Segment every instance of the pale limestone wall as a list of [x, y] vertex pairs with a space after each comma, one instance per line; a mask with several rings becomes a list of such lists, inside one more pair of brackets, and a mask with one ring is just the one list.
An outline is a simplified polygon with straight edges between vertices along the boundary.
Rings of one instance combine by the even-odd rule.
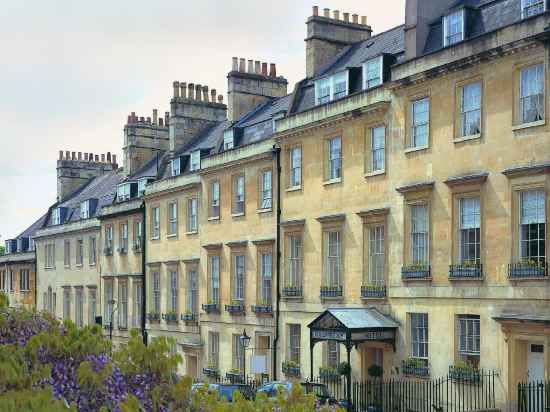
[[[5, 291], [8, 297], [10, 306], [24, 307], [28, 309], [35, 308], [36, 267], [36, 261], [35, 252], [27, 252], [0, 256], [0, 275], [4, 272], [12, 272], [14, 289], [11, 292], [8, 285], [5, 285]], [[21, 275], [21, 270], [29, 270], [29, 290], [21, 290], [21, 285], [20, 281]]]

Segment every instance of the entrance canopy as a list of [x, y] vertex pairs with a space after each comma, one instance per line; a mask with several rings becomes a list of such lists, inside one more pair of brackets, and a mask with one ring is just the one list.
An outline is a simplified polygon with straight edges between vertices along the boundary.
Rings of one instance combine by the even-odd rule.
[[323, 341], [336, 341], [344, 344], [350, 348], [364, 342], [370, 342], [374, 341], [391, 343], [395, 350], [395, 344], [396, 330], [400, 325], [390, 317], [381, 313], [375, 308], [331, 308], [324, 312], [308, 325], [310, 329], [310, 345], [314, 346], [315, 343]]

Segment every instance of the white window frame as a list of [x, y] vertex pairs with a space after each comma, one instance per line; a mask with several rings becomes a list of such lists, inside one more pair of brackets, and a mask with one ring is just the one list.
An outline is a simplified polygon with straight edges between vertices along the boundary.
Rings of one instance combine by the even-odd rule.
[[[545, 120], [545, 68], [544, 63], [539, 63], [522, 68], [520, 71], [519, 88], [520, 86], [519, 95], [519, 107], [521, 124], [528, 124], [534, 122]], [[523, 87], [523, 77], [534, 70], [536, 74], [539, 68], [542, 72], [542, 76], [540, 76], [541, 84], [539, 85], [542, 89], [540, 93], [535, 93], [527, 94]], [[541, 118], [532, 120], [526, 119], [525, 105], [525, 101], [530, 101], [534, 98], [540, 99], [540, 112]]]
[[55, 208], [52, 212], [52, 224], [55, 225], [59, 225], [62, 223], [61, 220], [61, 209], [59, 208]]
[[239, 174], [234, 177], [233, 182], [233, 209], [232, 213], [235, 215], [245, 215], [245, 203], [246, 183], [244, 174]]
[[370, 285], [374, 285], [381, 286], [385, 285], [385, 224], [377, 224], [368, 227], [368, 274], [367, 278]]
[[129, 238], [128, 223], [127, 221], [120, 224], [120, 252], [125, 254], [128, 250]]
[[324, 236], [324, 247], [325, 251], [324, 258], [324, 274], [325, 286], [334, 287], [342, 286], [342, 238], [342, 229], [331, 229], [323, 232]]
[[151, 208], [152, 216], [152, 230], [151, 232], [153, 241], [154, 240], [156, 240], [160, 238], [160, 206], [156, 206]]
[[117, 201], [120, 201], [118, 202], [129, 200], [131, 197], [131, 183], [123, 183], [118, 185], [117, 190]]
[[[475, 82], [466, 84], [461, 87], [460, 115], [460, 137], [464, 137], [477, 135], [481, 133], [481, 115], [482, 93], [482, 84], [480, 80]], [[479, 91], [477, 107], [466, 109], [465, 106], [465, 96], [466, 90], [471, 87], [478, 87]], [[477, 114], [477, 121], [478, 131], [475, 133], [470, 133], [466, 128], [470, 125], [467, 122], [469, 116]]]
[[213, 304], [220, 304], [220, 268], [221, 260], [219, 255], [210, 255], [209, 258], [209, 289], [210, 295], [209, 297]]
[[117, 283], [119, 283], [118, 294], [118, 325], [119, 329], [128, 329], [128, 290], [129, 284], [127, 279], [121, 280]]
[[[331, 75], [317, 80], [315, 82], [315, 99], [316, 105], [327, 103], [336, 99], [344, 98], [345, 96], [349, 95], [349, 71], [347, 69]], [[345, 92], [336, 93], [336, 85], [342, 83], [341, 79], [345, 79]], [[325, 90], [328, 86], [329, 94], [321, 96], [321, 89]], [[341, 96], [335, 96], [340, 93], [346, 93]]]
[[187, 311], [196, 316], [198, 315], [199, 306], [199, 302], [198, 267], [191, 267], [187, 272], [187, 293]]
[[[480, 324], [480, 317], [476, 315], [458, 315], [458, 352], [460, 356], [471, 356], [479, 358], [480, 354], [481, 331]], [[478, 332], [476, 335], [476, 328]]]
[[[429, 147], [430, 133], [430, 107], [431, 103], [429, 97], [422, 97], [424, 98], [417, 99], [411, 102], [411, 134], [410, 149], [420, 149], [424, 148]], [[425, 102], [427, 103], [427, 121], [416, 121], [416, 106]], [[426, 135], [424, 144], [420, 145], [418, 142], [417, 129], [422, 127], [426, 127]]]
[[104, 307], [105, 313], [104, 311], [105, 324], [108, 325], [111, 323], [111, 316], [113, 312], [114, 308], [114, 279], [113, 278], [109, 279], [105, 279], [104, 285], [105, 287], [104, 294], [105, 300]]
[[143, 286], [141, 282], [135, 282], [133, 286], [134, 286], [134, 293], [133, 325], [136, 328], [140, 328], [142, 321], [142, 311], [143, 299], [142, 294]]
[[23, 292], [28, 292], [30, 289], [30, 273], [29, 269], [21, 269], [20, 272], [20, 291]]
[[112, 253], [113, 249], [113, 230], [114, 230], [112, 225], [110, 225], [105, 228], [105, 248], [110, 250]]
[[301, 324], [288, 324], [288, 347], [287, 360], [295, 363], [300, 366], [301, 356]]
[[200, 150], [195, 150], [190, 153], [190, 171], [196, 171], [201, 169], [201, 158], [200, 154], [201, 154]]
[[412, 358], [421, 359], [428, 359], [429, 355], [429, 318], [427, 313], [410, 313], [410, 335], [411, 343], [410, 354]]
[[81, 237], [76, 240], [76, 248], [75, 252], [76, 264], [78, 266], [82, 266], [83, 264], [84, 259], [83, 255], [84, 251], [84, 241]]
[[[336, 136], [327, 140], [327, 151], [328, 173], [328, 179], [329, 181], [341, 179], [342, 175], [342, 169], [343, 165], [342, 156], [342, 136]], [[338, 151], [332, 148], [336, 141], [340, 142]], [[334, 155], [337, 153], [337, 156]]]
[[[427, 203], [410, 204], [410, 263], [428, 266], [430, 261], [429, 248], [430, 220], [429, 222], [429, 207]], [[420, 231], [420, 229], [415, 228], [415, 211], [421, 208], [423, 208], [425, 215], [425, 231]], [[421, 260], [420, 251], [424, 249], [423, 258]], [[419, 242], [424, 241], [423, 249], [420, 243], [416, 243]]]
[[[385, 157], [386, 143], [386, 130], [385, 126], [381, 125], [370, 129], [371, 133], [371, 137], [370, 141], [371, 145], [371, 172], [381, 172], [385, 171], [385, 167], [386, 161]], [[375, 136], [377, 132], [380, 132], [380, 129], [382, 134], [382, 143], [381, 147], [378, 147], [375, 140]], [[380, 156], [378, 160], [376, 156]]]
[[302, 285], [303, 243], [303, 237], [301, 233], [295, 233], [288, 235], [288, 267], [287, 286], [292, 287], [301, 287]]
[[[544, 189], [533, 189], [519, 192], [519, 242], [519, 256], [521, 260], [535, 261], [537, 263], [546, 263], [546, 257], [547, 239], [546, 193]], [[532, 215], [530, 219], [523, 214], [525, 210], [524, 205], [527, 196], [534, 196], [535, 200], [536, 217]], [[523, 227], [526, 226], [527, 232], [530, 235], [532, 231], [528, 230], [531, 225], [537, 225], [537, 233], [544, 232], [544, 238], [539, 237], [533, 238], [529, 236], [525, 239]], [[530, 245], [536, 241], [538, 251], [534, 253], [530, 250]], [[525, 243], [526, 248], [522, 247]], [[541, 229], [541, 225], [544, 227]]]
[[[528, 4], [529, 0], [521, 0], [521, 9], [522, 17], [523, 19], [541, 14], [547, 11], [547, 0], [535, 0], [532, 4]], [[532, 8], [539, 7], [539, 6], [541, 2], [543, 6], [543, 10], [535, 13], [526, 13], [527, 9]]]
[[80, 219], [88, 219], [90, 216], [90, 200], [86, 200], [82, 202], [81, 201], [80, 210]]
[[289, 185], [291, 189], [292, 188], [300, 187], [302, 180], [302, 148], [299, 146], [293, 147], [289, 149], [290, 181]]
[[210, 189], [210, 218], [220, 218], [220, 205], [221, 207], [220, 198], [220, 184], [218, 180], [214, 180], [216, 181], [211, 182]]
[[175, 200], [168, 203], [168, 231], [167, 236], [176, 236], [178, 231], [178, 204]]
[[71, 291], [69, 287], [65, 287], [63, 290], [63, 320], [65, 321], [67, 320], [71, 320]]
[[169, 311], [174, 312], [178, 312], [178, 300], [179, 278], [179, 272], [175, 269], [169, 269], [169, 290], [170, 302]]
[[151, 279], [152, 287], [152, 309], [154, 313], [160, 314], [161, 308], [161, 303], [160, 280], [160, 274], [158, 271], [154, 271], [151, 276], [152, 280]]
[[230, 128], [232, 129], [225, 130], [223, 136], [223, 146], [224, 150], [230, 150], [234, 148], [234, 129]]
[[[363, 64], [363, 89], [366, 90], [382, 85], [384, 81], [383, 76], [383, 56], [379, 56], [368, 60]], [[378, 67], [378, 77], [368, 79], [369, 71], [369, 66], [377, 63]], [[374, 80], [379, 80], [375, 83]], [[373, 82], [373, 84], [370, 83]]]
[[89, 265], [92, 266], [96, 264], [97, 254], [96, 236], [90, 236], [89, 239]]
[[[459, 217], [458, 221], [459, 227], [459, 258], [461, 263], [474, 263], [479, 264], [481, 261], [481, 203], [479, 197], [464, 197], [459, 199]], [[469, 254], [469, 246], [473, 244], [475, 249], [473, 259]], [[474, 242], [471, 242], [472, 229], [473, 230]], [[467, 208], [470, 204], [471, 208]]]
[[89, 298], [88, 299], [88, 321], [89, 325], [91, 325], [95, 324], [95, 319], [97, 315], [97, 290], [94, 286], [93, 288], [89, 288], [88, 293]]
[[273, 175], [271, 170], [266, 170], [262, 172], [261, 177], [260, 208], [262, 210], [271, 210], [272, 208], [272, 175]]
[[181, 173], [181, 159], [182, 158], [179, 157], [175, 158], [170, 161], [171, 171], [171, 175], [172, 177], [179, 176]]
[[71, 265], [71, 241], [69, 240], [64, 240], [64, 266], [66, 267], [70, 267]]
[[[233, 279], [234, 283], [233, 290], [233, 300], [244, 302], [245, 298], [246, 280], [246, 259], [244, 253], [233, 254]], [[242, 264], [240, 262], [242, 259]]]
[[260, 255], [261, 275], [260, 273], [261, 281], [261, 291], [260, 296], [262, 300], [266, 305], [272, 305], [273, 271], [273, 256], [272, 252], [262, 252]]
[[336, 341], [326, 341], [326, 367], [333, 369], [337, 369], [340, 363], [340, 343]]
[[187, 233], [196, 233], [198, 230], [198, 199], [195, 197], [187, 199]]
[[84, 323], [84, 292], [82, 287], [76, 287], [75, 290], [75, 323], [77, 327], [83, 327]]
[[[465, 10], [461, 8], [461, 10], [456, 11], [447, 15], [443, 17], [443, 38], [444, 48], [464, 41], [465, 37], [465, 21], [466, 17]], [[450, 37], [448, 32], [449, 28], [449, 19], [455, 16], [460, 16], [461, 31], [453, 34], [451, 36], [456, 36], [460, 33], [460, 40], [456, 40], [451, 42], [449, 38]]]
[[209, 331], [209, 337], [208, 344], [209, 348], [208, 359], [208, 366], [214, 368], [216, 371], [219, 367], [219, 332]]

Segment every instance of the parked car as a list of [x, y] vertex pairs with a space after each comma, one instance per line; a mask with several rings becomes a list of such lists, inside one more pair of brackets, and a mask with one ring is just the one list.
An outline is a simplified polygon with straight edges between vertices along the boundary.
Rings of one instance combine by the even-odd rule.
[[255, 397], [255, 392], [250, 386], [242, 384], [214, 384], [196, 383], [198, 384], [193, 384], [191, 389], [193, 393], [194, 392], [205, 386], [209, 393], [213, 392], [217, 392], [220, 399], [224, 398], [229, 402], [233, 402], [233, 395], [237, 390], [243, 395], [245, 399], [249, 400], [253, 400]]
[[[312, 393], [316, 396], [317, 400], [320, 405], [337, 405], [340, 403], [333, 397], [332, 397], [328, 388], [325, 384], [306, 382], [301, 382], [300, 384], [304, 393], [308, 394]], [[294, 382], [282, 381], [275, 381], [263, 385], [258, 389], [257, 393], [265, 393], [270, 398], [275, 398], [277, 395], [279, 390], [284, 390], [287, 394], [291, 392]]]

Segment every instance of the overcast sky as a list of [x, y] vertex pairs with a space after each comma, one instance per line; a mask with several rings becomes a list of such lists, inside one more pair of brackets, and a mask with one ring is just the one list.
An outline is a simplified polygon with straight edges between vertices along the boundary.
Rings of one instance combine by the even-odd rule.
[[231, 66], [231, 56], [277, 63], [278, 73], [290, 80], [289, 91], [305, 74], [305, 22], [314, 5], [367, 16], [375, 34], [404, 22], [404, 0], [325, 0], [321, 3], [308, 0], [259, 1], [255, 0], [164, 0], [148, 1], [138, 0], [94, 1], [72, 0], [18, 0], [3, 2], [0, 14], [0, 148], [0, 241], [13, 238], [46, 211], [56, 198], [56, 159], [60, 150], [100, 153], [114, 152], [122, 162], [123, 127], [128, 113], [134, 110], [138, 115], [149, 116], [154, 107], [161, 113], [169, 109], [172, 81], [177, 80], [207, 85], [225, 94], [227, 73]]

